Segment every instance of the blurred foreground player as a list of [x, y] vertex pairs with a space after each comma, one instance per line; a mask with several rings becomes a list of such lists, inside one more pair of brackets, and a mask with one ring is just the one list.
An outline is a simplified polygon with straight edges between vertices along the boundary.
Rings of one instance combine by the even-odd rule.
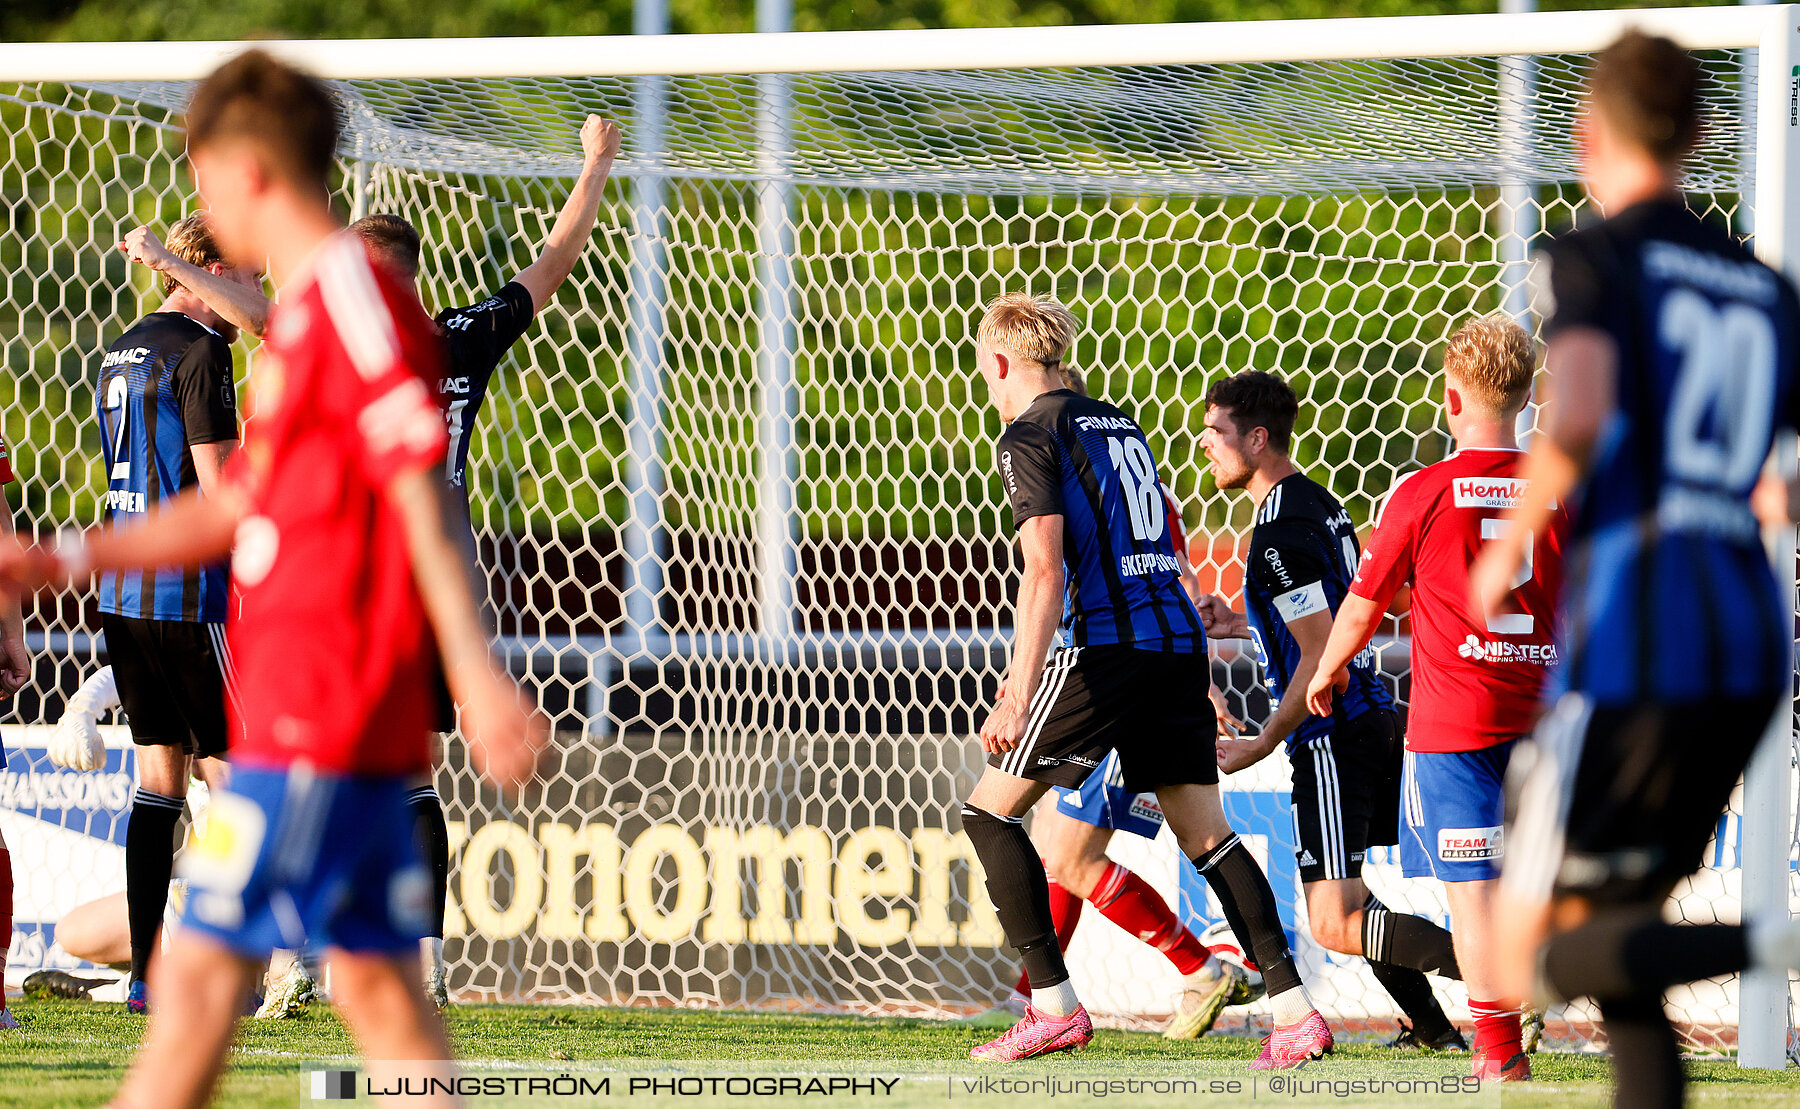
[[996, 451], [1023, 553], [1011, 664], [996, 707], [979, 729], [989, 765], [962, 806], [962, 823], [981, 861], [1000, 923], [1027, 970], [1032, 998], [1019, 1024], [970, 1054], [981, 1061], [1006, 1061], [1083, 1048], [1092, 1038], [1092, 1023], [1070, 983], [1052, 920], [1044, 868], [1022, 826], [1023, 817], [1051, 786], [1076, 787], [1116, 748], [1127, 792], [1154, 791], [1182, 850], [1213, 889], [1240, 940], [1250, 946], [1267, 983], [1277, 1025], [1255, 1067], [1293, 1066], [1332, 1050], [1331, 1032], [1308, 998], [1292, 960], [1267, 878], [1227, 824], [1217, 786], [1216, 730], [1204, 633], [1192, 602], [1181, 587], [1154, 459], [1141, 428], [1121, 410], [1067, 389], [1059, 371], [1079, 326], [1072, 313], [1052, 299], [1016, 293], [992, 301], [976, 332], [977, 365], [1006, 429]]
[[1606, 219], [1554, 239], [1539, 255], [1534, 291], [1545, 338], [1550, 393], [1522, 475], [1530, 482], [1510, 528], [1486, 548], [1472, 575], [1477, 608], [1489, 618], [1502, 614], [1533, 537], [1545, 534], [1555, 504], [1576, 505], [1562, 615], [1561, 694], [1536, 733], [1536, 752], [1509, 831], [1497, 916], [1503, 923], [1503, 986], [1514, 996], [1530, 988], [1534, 967], [1554, 999], [1594, 998], [1611, 1046], [1616, 1106], [1670, 1109], [1683, 1101], [1684, 1073], [1661, 996], [1673, 985], [1761, 966], [1781, 970], [1800, 966], [1800, 933], [1788, 919], [1705, 925], [1667, 924], [1660, 911], [1677, 882], [1697, 868], [1716, 823], [1776, 708], [1792, 697], [1792, 600], [1781, 598], [1749, 503], [1777, 430], [1797, 423], [1800, 307], [1787, 280], [1758, 262], [1726, 228], [1708, 225], [1685, 206], [1678, 184], [1682, 165], [1701, 134], [1701, 73], [1696, 60], [1667, 40], [1631, 31], [1595, 57], [1576, 137], [1584, 185]]
[[[26, 684], [30, 675], [30, 659], [25, 640], [22, 613], [18, 596], [0, 597], [0, 701], [9, 698]], [[0, 836], [0, 978], [4, 973], [6, 956], [12, 938], [14, 878], [10, 854], [2, 834]], [[14, 529], [12, 510], [3, 486], [14, 481], [10, 452], [4, 442], [0, 439], [0, 533], [8, 543]], [[17, 1029], [19, 1024], [6, 1005], [4, 991], [0, 989], [0, 1031]], [[4, 747], [0, 745], [0, 764], [4, 763]]]
[[[1378, 625], [1403, 590], [1410, 590], [1412, 680], [1402, 795], [1401, 861], [1406, 878], [1440, 878], [1450, 907], [1454, 948], [1476, 1026], [1473, 1071], [1479, 1078], [1529, 1079], [1530, 1066], [1521, 1037], [1521, 998], [1500, 988], [1495, 967], [1494, 898], [1503, 857], [1504, 781], [1513, 750], [1537, 723], [1546, 675], [1556, 659], [1555, 606], [1561, 583], [1568, 517], [1560, 510], [1532, 546], [1532, 556], [1516, 582], [1507, 612], [1487, 621], [1469, 616], [1469, 569], [1484, 546], [1507, 526], [1501, 516], [1520, 501], [1525, 484], [1517, 475], [1524, 457], [1516, 445], [1515, 422], [1528, 401], [1537, 360], [1533, 342], [1519, 325], [1501, 316], [1472, 319], [1452, 335], [1445, 349], [1442, 407], [1457, 450], [1446, 459], [1397, 480], [1383, 506], [1307, 691], [1310, 710], [1328, 716], [1334, 692], [1349, 687], [1351, 662], [1365, 651]], [[1395, 932], [1409, 921], [1396, 915], [1381, 923]]]
[[[418, 987], [418, 950], [430, 898], [405, 796], [407, 779], [428, 767], [434, 643], [466, 716], [472, 759], [503, 785], [529, 778], [542, 740], [514, 685], [499, 672], [482, 632], [472, 582], [454, 541], [454, 508], [439, 479], [447, 437], [429, 385], [441, 362], [437, 341], [410, 288], [371, 264], [359, 239], [344, 232], [329, 207], [328, 178], [338, 139], [334, 104], [322, 84], [255, 50], [226, 63], [197, 89], [188, 109], [188, 150], [194, 174], [228, 259], [267, 258], [284, 298], [273, 315], [255, 383], [258, 418], [222, 496], [171, 501], [154, 520], [123, 535], [104, 533], [56, 556], [10, 554], [4, 568], [28, 580], [81, 580], [94, 569], [197, 563], [231, 550], [243, 608], [229, 630], [239, 681], [241, 739], [230, 789], [213, 797], [205, 836], [184, 857], [182, 871], [192, 890], [180, 930], [153, 975], [160, 1004], [115, 1105], [196, 1107], [208, 1101], [256, 964], [276, 946], [297, 947], [302, 938], [327, 949], [339, 1008], [369, 1058], [372, 1077], [452, 1077], [443, 1028]], [[448, 1095], [424, 1098], [426, 1105], [456, 1104]]]

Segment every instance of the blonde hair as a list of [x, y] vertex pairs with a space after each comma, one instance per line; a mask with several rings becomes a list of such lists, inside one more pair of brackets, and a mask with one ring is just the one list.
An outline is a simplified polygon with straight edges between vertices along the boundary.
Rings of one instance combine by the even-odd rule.
[[1000, 349], [1019, 357], [1040, 363], [1047, 369], [1058, 370], [1072, 345], [1081, 325], [1068, 309], [1052, 297], [1016, 292], [999, 296], [989, 303], [977, 331], [977, 341], [987, 347]]
[[1537, 355], [1536, 344], [1522, 327], [1506, 316], [1492, 315], [1470, 319], [1450, 336], [1445, 349], [1443, 363], [1447, 378], [1465, 391], [1471, 401], [1502, 416], [1520, 411], [1528, 397], [1536, 368]]
[[[214, 239], [208, 219], [204, 213], [194, 213], [177, 222], [170, 228], [165, 244], [170, 253], [184, 261], [203, 269], [225, 261]], [[162, 291], [165, 296], [172, 294], [179, 284], [172, 274], [164, 271], [159, 278]]]

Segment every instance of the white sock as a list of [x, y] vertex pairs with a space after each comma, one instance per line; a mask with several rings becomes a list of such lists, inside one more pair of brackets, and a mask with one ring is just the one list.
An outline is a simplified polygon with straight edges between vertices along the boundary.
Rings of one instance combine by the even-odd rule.
[[1303, 985], [1298, 985], [1278, 994], [1272, 994], [1268, 996], [1277, 1027], [1286, 1027], [1299, 1023], [1307, 1018], [1314, 1009]]
[[1033, 988], [1031, 992], [1031, 1003], [1034, 1008], [1047, 1015], [1060, 1018], [1068, 1016], [1081, 1005], [1071, 981], [1066, 980], [1056, 986], [1045, 988]]
[[1746, 939], [1753, 966], [1759, 969], [1783, 972], [1800, 969], [1800, 926], [1783, 914], [1746, 922]]
[[444, 939], [437, 937], [427, 936], [420, 939], [421, 957], [424, 971], [428, 976], [433, 969], [442, 965]]

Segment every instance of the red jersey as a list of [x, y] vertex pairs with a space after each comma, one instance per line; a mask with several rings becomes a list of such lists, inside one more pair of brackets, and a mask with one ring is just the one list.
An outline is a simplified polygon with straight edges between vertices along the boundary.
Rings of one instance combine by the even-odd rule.
[[10, 451], [4, 440], [0, 438], [0, 484], [12, 483], [16, 478], [11, 464]]
[[283, 289], [251, 378], [256, 403], [237, 476], [249, 484], [252, 510], [239, 527], [232, 566], [242, 603], [228, 632], [240, 739], [233, 760], [260, 767], [306, 761], [325, 771], [361, 775], [396, 775], [428, 770], [435, 646], [413, 575], [400, 517], [386, 501], [385, 486], [407, 468], [442, 467], [447, 445], [446, 426], [429, 388], [440, 368], [439, 340], [412, 290], [370, 263], [358, 237], [343, 232], [326, 241]]
[[1400, 587], [1411, 584], [1412, 684], [1406, 747], [1419, 752], [1454, 752], [1485, 748], [1528, 734], [1536, 722], [1544, 680], [1556, 659], [1554, 615], [1562, 577], [1562, 557], [1570, 522], [1560, 507], [1550, 533], [1533, 539], [1506, 613], [1484, 623], [1469, 613], [1470, 570], [1484, 542], [1501, 534], [1504, 513], [1519, 502], [1527, 483], [1516, 476], [1525, 456], [1517, 450], [1470, 449], [1402, 478], [1391, 490], [1359, 564], [1350, 592], [1386, 607]]

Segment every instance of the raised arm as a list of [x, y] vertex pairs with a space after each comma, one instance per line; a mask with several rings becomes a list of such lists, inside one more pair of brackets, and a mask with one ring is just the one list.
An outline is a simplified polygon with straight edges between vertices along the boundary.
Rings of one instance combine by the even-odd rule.
[[583, 155], [583, 167], [536, 260], [514, 278], [531, 296], [535, 312], [541, 312], [570, 273], [591, 237], [606, 182], [619, 147], [619, 131], [616, 125], [596, 115], [589, 115], [580, 133]]
[[457, 510], [437, 467], [410, 466], [397, 473], [386, 486], [387, 498], [402, 520], [414, 577], [435, 635], [449, 688], [465, 714], [471, 755], [478, 770], [505, 790], [514, 790], [532, 778], [544, 743], [544, 722], [527, 708], [519, 691], [494, 659], [479, 613], [477, 570], [455, 541]]
[[1001, 688], [999, 703], [983, 725], [980, 733], [984, 749], [990, 752], [1012, 751], [1023, 737], [1028, 708], [1042, 678], [1044, 664], [1061, 618], [1065, 584], [1063, 560], [1063, 515], [1031, 516], [1019, 528], [1024, 567], [1015, 606], [1014, 635], [1008, 675]]
[[148, 227], [140, 226], [129, 232], [119, 244], [119, 249], [131, 259], [155, 271], [168, 273], [220, 316], [247, 333], [261, 338], [266, 328], [272, 303], [259, 289], [244, 285], [210, 269], [196, 266], [174, 255]]

